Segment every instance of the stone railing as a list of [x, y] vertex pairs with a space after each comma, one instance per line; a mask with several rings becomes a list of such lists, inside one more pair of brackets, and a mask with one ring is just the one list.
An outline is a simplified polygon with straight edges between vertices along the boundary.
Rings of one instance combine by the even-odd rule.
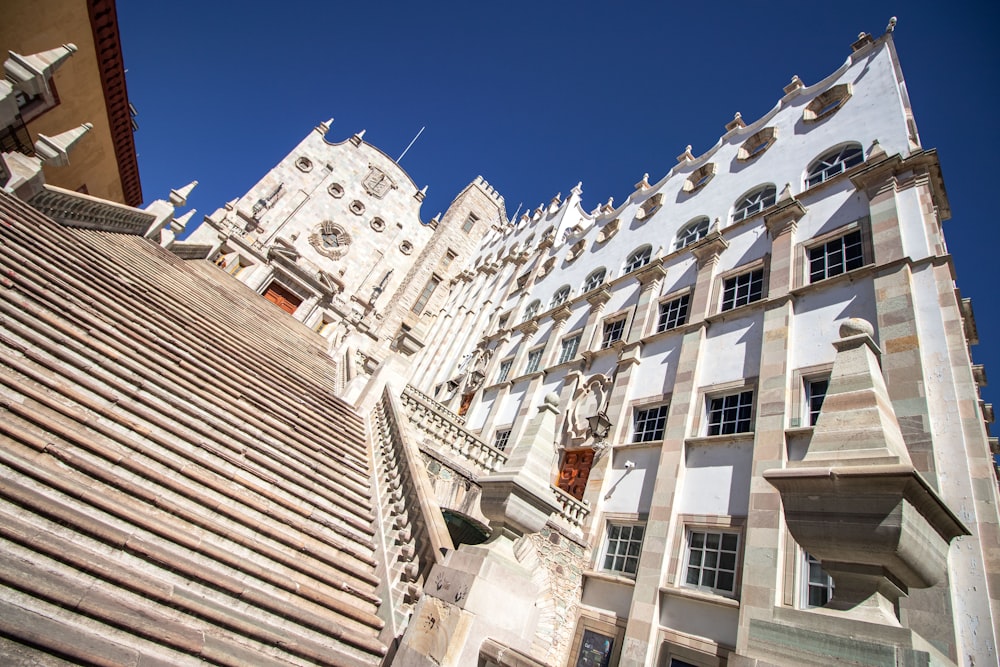
[[45, 184], [44, 190], [35, 195], [29, 202], [31, 206], [64, 226], [99, 230], [103, 231], [139, 235], [144, 234], [156, 218], [153, 214], [128, 206], [108, 201]]
[[589, 504], [583, 502], [568, 494], [561, 489], [553, 486], [552, 490], [557, 502], [561, 506], [561, 511], [558, 517], [564, 523], [564, 527], [569, 528], [574, 535], [578, 535], [582, 533], [583, 526], [591, 511]]
[[484, 475], [498, 471], [507, 460], [507, 454], [487, 444], [467, 431], [455, 415], [445, 408], [414, 388], [407, 386], [402, 395], [402, 404], [410, 419], [411, 424], [432, 444], [432, 448], [443, 454], [452, 456], [463, 463], [472, 464], [477, 475]]
[[402, 627], [422, 593], [422, 588], [434, 564], [442, 560], [446, 552], [454, 548], [443, 517], [433, 498], [433, 490], [421, 463], [419, 450], [409, 437], [404, 424], [405, 416], [398, 400], [387, 390], [372, 412], [370, 426], [379, 512], [382, 516], [379, 527], [381, 540], [384, 546], [386, 572], [384, 578], [387, 590], [382, 593], [391, 599], [391, 620], [395, 628]]
[[466, 422], [464, 417], [456, 414], [445, 406], [421, 391], [410, 385], [407, 385], [405, 392], [411, 393], [420, 399], [426, 405], [445, 415], [454, 422], [464, 426]]
[[[476, 476], [483, 476], [499, 471], [507, 461], [508, 454], [485, 443], [467, 431], [459, 418], [443, 406], [411, 386], [404, 389], [401, 399], [404, 411], [409, 415], [410, 422], [433, 450], [463, 465], [469, 465]], [[573, 535], [580, 535], [585, 521], [590, 513], [590, 507], [554, 486], [550, 488], [561, 511], [552, 520]]]

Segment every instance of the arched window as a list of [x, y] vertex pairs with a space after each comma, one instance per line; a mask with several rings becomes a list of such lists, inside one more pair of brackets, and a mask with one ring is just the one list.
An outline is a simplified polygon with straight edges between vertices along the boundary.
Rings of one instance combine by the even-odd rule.
[[606, 275], [606, 269], [602, 267], [589, 274], [585, 280], [583, 287], [583, 292], [585, 293], [594, 290], [604, 282]]
[[536, 299], [529, 304], [525, 310], [523, 315], [522, 321], [527, 321], [535, 317], [540, 307], [540, 301]]
[[695, 219], [686, 225], [678, 232], [675, 244], [675, 251], [683, 248], [705, 237], [708, 233], [710, 222], [708, 217], [703, 216]]
[[645, 265], [649, 262], [651, 255], [651, 246], [647, 245], [634, 251], [627, 259], [623, 272], [627, 274]]
[[861, 144], [850, 144], [841, 148], [828, 152], [814, 162], [809, 169], [806, 182], [808, 188], [826, 181], [863, 162], [865, 157]]
[[564, 303], [568, 300], [570, 293], [570, 285], [564, 285], [557, 290], [554, 294], [551, 301], [550, 307], [554, 308]]
[[744, 196], [735, 203], [733, 217], [733, 223], [739, 222], [753, 215], [774, 204], [776, 199], [776, 187], [772, 184], [768, 184], [752, 191]]

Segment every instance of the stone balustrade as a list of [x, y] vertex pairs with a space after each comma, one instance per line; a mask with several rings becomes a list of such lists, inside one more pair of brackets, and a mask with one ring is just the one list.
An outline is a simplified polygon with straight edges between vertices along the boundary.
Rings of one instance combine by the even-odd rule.
[[507, 460], [507, 454], [487, 444], [464, 429], [464, 422], [446, 408], [412, 387], [408, 385], [402, 395], [402, 403], [410, 418], [411, 422], [428, 441], [434, 443], [433, 449], [455, 457], [464, 464], [471, 464], [478, 476], [498, 471]]
[[49, 185], [45, 185], [43, 190], [31, 198], [30, 205], [37, 210], [63, 225], [112, 232], [139, 235], [143, 234], [156, 218], [153, 214], [135, 208]]
[[[473, 469], [476, 475], [486, 475], [499, 471], [508, 460], [507, 454], [485, 443], [464, 429], [464, 421], [445, 407], [411, 386], [407, 386], [402, 393], [402, 406], [409, 415], [410, 422], [437, 453], [453, 456], [456, 461]], [[569, 533], [577, 536], [581, 534], [583, 525], [590, 513], [590, 507], [553, 485], [551, 490], [561, 511], [551, 519]]]

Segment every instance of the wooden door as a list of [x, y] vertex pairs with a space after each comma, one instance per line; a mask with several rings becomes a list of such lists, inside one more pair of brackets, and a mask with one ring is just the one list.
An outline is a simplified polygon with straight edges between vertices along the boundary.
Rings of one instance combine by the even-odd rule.
[[272, 282], [263, 294], [264, 298], [274, 303], [283, 310], [291, 314], [296, 310], [303, 300], [288, 289], [276, 282]]
[[589, 448], [565, 452], [560, 470], [558, 487], [577, 499], [582, 501], [594, 457], [594, 451]]

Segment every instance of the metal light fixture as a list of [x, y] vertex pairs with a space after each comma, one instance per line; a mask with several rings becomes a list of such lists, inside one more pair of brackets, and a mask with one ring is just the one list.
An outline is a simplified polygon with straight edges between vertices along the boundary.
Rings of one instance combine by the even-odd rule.
[[611, 430], [612, 422], [604, 411], [599, 411], [595, 414], [587, 418], [590, 434], [595, 440], [593, 447], [595, 451], [599, 453], [607, 447], [606, 439], [609, 435]]

